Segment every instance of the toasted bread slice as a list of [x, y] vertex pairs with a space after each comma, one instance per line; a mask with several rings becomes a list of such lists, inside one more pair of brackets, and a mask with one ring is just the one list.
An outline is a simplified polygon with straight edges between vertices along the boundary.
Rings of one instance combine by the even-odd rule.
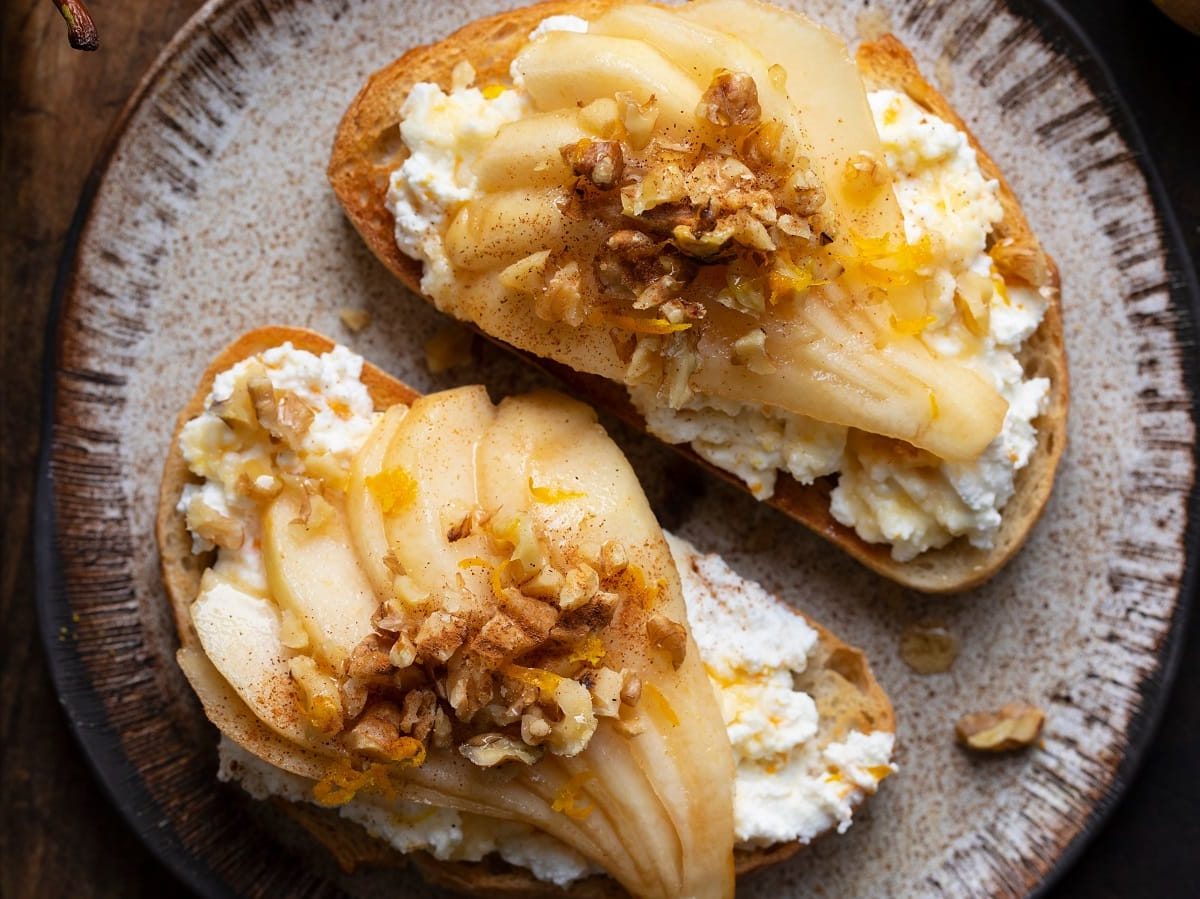
[[[975, 549], [963, 537], [905, 563], [893, 560], [888, 544], [870, 544], [832, 517], [828, 503], [834, 480], [825, 477], [806, 487], [781, 471], [774, 496], [766, 501], [836, 545], [873, 570], [905, 586], [929, 593], [959, 592], [989, 579], [1015, 554], [1030, 533], [1048, 499], [1065, 442], [1068, 387], [1057, 270], [1036, 239], [1013, 192], [995, 164], [941, 94], [923, 78], [911, 54], [891, 35], [861, 46], [856, 60], [869, 88], [896, 88], [968, 135], [985, 176], [999, 180], [1004, 219], [994, 228], [994, 256], [1004, 278], [1042, 289], [1051, 297], [1043, 322], [1020, 354], [1027, 374], [1051, 379], [1046, 411], [1037, 419], [1038, 445], [1028, 465], [1018, 473], [1013, 497], [1004, 508], [1002, 525], [991, 549]], [[449, 90], [454, 65], [466, 59], [475, 68], [479, 83], [507, 79], [509, 64], [535, 26], [548, 16], [568, 14], [590, 18], [617, 4], [614, 0], [551, 0], [471, 23], [435, 45], [415, 48], [372, 76], [350, 106], [338, 129], [328, 169], [329, 179], [350, 220], [377, 257], [409, 288], [418, 294], [423, 264], [402, 254], [395, 241], [393, 220], [385, 205], [389, 175], [408, 154], [398, 135], [399, 111], [413, 84], [432, 81]], [[530, 361], [564, 380], [576, 395], [641, 429], [645, 422], [629, 400], [623, 385], [521, 352]], [[746, 488], [737, 477], [701, 459], [684, 444], [675, 449], [730, 483]]]
[[[316, 353], [329, 352], [335, 343], [311, 330], [267, 326], [245, 334], [219, 353], [203, 374], [195, 392], [178, 417], [162, 474], [157, 517], [157, 533], [163, 582], [173, 608], [182, 654], [204, 655], [192, 623], [190, 606], [199, 593], [201, 576], [212, 561], [211, 555], [194, 555], [184, 516], [175, 509], [184, 485], [194, 480], [179, 449], [179, 434], [185, 423], [202, 412], [216, 375], [244, 359], [289, 341], [298, 349]], [[486, 895], [599, 897], [625, 895], [615, 882], [601, 875], [575, 882], [567, 891], [535, 879], [529, 871], [491, 859], [479, 863], [439, 861], [423, 854], [404, 856], [369, 835], [358, 825], [338, 816], [336, 811], [279, 800], [276, 806], [327, 848], [341, 867], [348, 870], [360, 865], [416, 865], [426, 879], [449, 888]], [[806, 618], [819, 637], [819, 644], [809, 656], [810, 668], [799, 679], [798, 686], [814, 698], [821, 719], [817, 739], [826, 745], [853, 730], [895, 732], [894, 712], [885, 692], [873, 676], [865, 655]], [[361, 375], [378, 409], [415, 400], [421, 395], [367, 362]], [[236, 732], [237, 715], [221, 704], [238, 702], [200, 689], [207, 714], [220, 731], [257, 755], [257, 744]], [[741, 874], [787, 859], [802, 847], [797, 842], [737, 853], [736, 870]], [[682, 541], [673, 541], [672, 550], [677, 560], [686, 559], [690, 570], [682, 573], [715, 591], [706, 566], [712, 563]]]

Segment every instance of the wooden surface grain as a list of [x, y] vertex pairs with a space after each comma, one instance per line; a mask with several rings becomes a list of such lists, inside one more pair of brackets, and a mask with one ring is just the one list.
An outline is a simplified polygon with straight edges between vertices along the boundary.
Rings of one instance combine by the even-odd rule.
[[[201, 0], [97, 0], [90, 5], [100, 29], [102, 50], [90, 55], [69, 50], [63, 22], [43, 0], [8, 0], [0, 6], [0, 97], [4, 97], [0, 127], [0, 361], [5, 375], [0, 391], [0, 669], [0, 897], [140, 897], [178, 893], [176, 882], [147, 852], [101, 793], [68, 731], [48, 677], [36, 635], [30, 541], [35, 461], [40, 420], [44, 339], [54, 276], [81, 187], [115, 117], [158, 50], [197, 7]], [[1097, 841], [1054, 893], [1058, 897], [1200, 896], [1200, 864], [1193, 848], [1200, 840], [1200, 788], [1195, 761], [1200, 742], [1200, 622], [1194, 614], [1179, 684], [1167, 707], [1163, 727], [1130, 794]], [[1200, 142], [1200, 41], [1171, 26], [1144, 0], [1078, 0], [1067, 4], [1100, 45], [1131, 102], [1181, 218], [1193, 258], [1200, 249], [1200, 177], [1194, 149]]]

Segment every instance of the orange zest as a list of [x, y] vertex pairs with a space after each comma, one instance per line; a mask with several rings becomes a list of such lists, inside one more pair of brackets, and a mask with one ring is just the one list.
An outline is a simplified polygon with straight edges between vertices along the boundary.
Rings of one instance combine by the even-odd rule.
[[409, 505], [417, 496], [417, 481], [403, 468], [395, 467], [367, 477], [366, 484], [368, 489], [378, 502], [384, 515], [392, 515]]
[[646, 319], [623, 315], [609, 315], [602, 318], [606, 323], [619, 329], [637, 334], [652, 335], [665, 335], [688, 330], [693, 326], [689, 323], [673, 323], [665, 319], [656, 318]]
[[575, 774], [560, 788], [551, 804], [551, 810], [562, 813], [575, 820], [584, 820], [594, 811], [594, 807], [590, 804], [583, 806], [577, 804], [579, 790], [589, 781], [596, 777], [591, 771], [582, 771]]
[[587, 494], [580, 492], [567, 490], [551, 486], [535, 486], [533, 478], [531, 475], [528, 480], [529, 491], [537, 502], [545, 504], [555, 504], [574, 499], [583, 498]]

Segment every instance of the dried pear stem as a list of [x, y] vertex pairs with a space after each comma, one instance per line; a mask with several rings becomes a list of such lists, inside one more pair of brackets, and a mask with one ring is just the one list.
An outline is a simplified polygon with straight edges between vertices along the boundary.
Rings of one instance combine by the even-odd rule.
[[99, 43], [97, 30], [91, 15], [80, 0], [53, 0], [54, 4], [68, 25], [68, 36], [71, 47], [78, 50], [91, 51], [98, 49]]

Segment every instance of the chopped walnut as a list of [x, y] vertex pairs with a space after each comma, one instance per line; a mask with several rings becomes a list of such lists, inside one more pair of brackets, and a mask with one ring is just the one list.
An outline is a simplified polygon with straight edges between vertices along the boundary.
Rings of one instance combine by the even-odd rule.
[[362, 331], [370, 325], [372, 320], [372, 316], [369, 310], [360, 308], [349, 307], [345, 307], [339, 310], [339, 319], [346, 328], [353, 333], [358, 333]]
[[459, 654], [449, 663], [445, 684], [447, 702], [461, 721], [468, 721], [494, 697], [494, 687], [492, 673], [489, 668], [470, 656]]
[[438, 701], [432, 690], [424, 688], [409, 691], [404, 697], [401, 710], [402, 716], [398, 726], [401, 731], [424, 743], [432, 731], [435, 723]]
[[242, 426], [257, 426], [258, 422], [253, 403], [247, 388], [247, 381], [256, 376], [265, 378], [265, 371], [256, 360], [252, 360], [244, 377], [236, 382], [229, 396], [221, 400], [213, 402], [208, 410], [231, 427]]
[[187, 506], [186, 519], [188, 529], [195, 535], [207, 542], [208, 549], [213, 545], [231, 549], [240, 549], [245, 539], [245, 530], [241, 523], [216, 511], [204, 501], [202, 495], [198, 494], [192, 497]]
[[621, 702], [626, 705], [632, 706], [636, 706], [640, 700], [642, 691], [642, 684], [640, 678], [635, 672], [624, 669], [621, 671], [622, 681], [620, 696]]
[[600, 570], [604, 577], [612, 577], [623, 573], [628, 565], [628, 557], [624, 546], [619, 541], [609, 540], [602, 545], [600, 551]]
[[559, 597], [559, 604], [562, 609], [568, 611], [581, 607], [595, 596], [599, 590], [600, 583], [598, 574], [589, 564], [581, 563], [567, 573], [562, 591]]
[[314, 660], [310, 656], [298, 655], [287, 660], [289, 672], [298, 690], [301, 709], [310, 725], [319, 733], [332, 735], [340, 731], [343, 725], [343, 712], [339, 685], [336, 678], [320, 670]]
[[550, 565], [546, 565], [534, 576], [520, 585], [520, 592], [527, 596], [545, 600], [556, 600], [563, 588], [564, 580], [563, 575]]
[[467, 637], [467, 626], [465, 622], [450, 613], [439, 610], [429, 614], [421, 624], [413, 640], [417, 653], [418, 659], [446, 663]]
[[260, 425], [273, 436], [293, 448], [298, 448], [315, 417], [312, 409], [293, 393], [276, 391], [268, 377], [264, 374], [247, 379], [247, 389]]
[[406, 617], [396, 604], [395, 600], [389, 599], [379, 605], [371, 619], [372, 625], [378, 630], [395, 633], [400, 631], [405, 625]]
[[453, 543], [466, 538], [488, 522], [491, 517], [491, 513], [487, 513], [482, 509], [477, 507], [466, 512], [448, 527], [446, 534], [447, 541]]
[[517, 761], [531, 765], [538, 761], [543, 755], [542, 751], [502, 734], [495, 733], [477, 735], [459, 747], [460, 753], [475, 765], [489, 768], [510, 761]]
[[390, 660], [388, 643], [377, 634], [370, 634], [355, 647], [346, 663], [346, 673], [350, 678], [367, 679], [387, 675], [393, 666]]
[[846, 161], [843, 177], [846, 192], [860, 202], [866, 203], [888, 184], [890, 175], [884, 162], [866, 151], [861, 151]]
[[683, 625], [661, 614], [656, 614], [647, 621], [646, 628], [647, 636], [652, 645], [667, 652], [674, 668], [678, 668], [682, 663], [686, 655], [687, 643], [687, 634]]
[[599, 590], [586, 602], [569, 613], [570, 623], [581, 623], [591, 630], [599, 630], [608, 625], [614, 616], [616, 608], [620, 601], [620, 594]]
[[513, 619], [502, 611], [496, 611], [483, 625], [467, 645], [467, 651], [487, 667], [494, 669], [535, 645]]
[[583, 139], [574, 144], [570, 144], [561, 148], [560, 152], [564, 160], [578, 177], [585, 178], [593, 185], [602, 190], [610, 189], [620, 181], [624, 171], [624, 157], [621, 144], [617, 141]]
[[826, 199], [826, 195], [821, 181], [814, 171], [805, 164], [797, 166], [784, 191], [784, 207], [793, 214], [804, 217], [813, 216], [819, 212]]
[[366, 684], [354, 678], [347, 678], [338, 686], [344, 715], [346, 719], [351, 720], [358, 717], [362, 711], [368, 699], [368, 690]]
[[759, 103], [757, 85], [749, 74], [742, 72], [733, 72], [723, 69], [717, 71], [711, 83], [702, 96], [696, 110], [697, 116], [720, 127], [754, 125], [761, 117], [762, 111]]
[[578, 327], [585, 322], [589, 307], [583, 292], [582, 274], [578, 263], [572, 260], [558, 269], [549, 277], [543, 290], [534, 296], [534, 311], [538, 318], [548, 322], [564, 322], [573, 327]]
[[540, 708], [535, 707], [521, 717], [521, 733], [522, 741], [532, 746], [540, 745], [548, 738], [551, 732], [551, 727]]
[[766, 334], [762, 328], [754, 328], [736, 340], [733, 346], [733, 362], [737, 365], [743, 365], [756, 374], [769, 375], [776, 371], [776, 367], [769, 357], [766, 350]]
[[614, 94], [619, 110], [619, 119], [625, 130], [627, 139], [634, 150], [644, 149], [649, 142], [659, 114], [657, 100], [653, 95], [643, 104], [638, 103], [633, 94], [624, 90]]
[[411, 758], [413, 754], [412, 738], [401, 736], [400, 730], [402, 713], [394, 703], [381, 700], [370, 704], [350, 730], [342, 736], [343, 745], [352, 752], [360, 753], [384, 761], [397, 761]]
[[452, 743], [453, 729], [452, 722], [444, 710], [439, 705], [436, 709], [431, 741], [434, 747], [441, 749], [448, 749]]
[[614, 232], [606, 241], [604, 246], [619, 256], [629, 260], [639, 261], [649, 258], [656, 258], [661, 250], [662, 244], [643, 232], [629, 229], [624, 229]]
[[544, 641], [558, 618], [558, 611], [551, 605], [523, 594], [527, 585], [523, 585], [520, 591], [513, 588], [507, 588], [503, 591], [500, 601], [501, 608], [521, 631], [530, 644], [537, 645]]
[[610, 668], [604, 667], [588, 671], [580, 676], [580, 681], [588, 690], [591, 695], [594, 713], [600, 717], [618, 717], [620, 709], [623, 680], [622, 674]]
[[406, 669], [416, 661], [417, 650], [411, 639], [401, 631], [388, 652], [389, 663], [397, 669]]
[[1038, 707], [1023, 703], [1008, 703], [996, 711], [972, 713], [961, 717], [955, 727], [957, 740], [964, 746], [973, 750], [989, 752], [1002, 752], [1024, 748], [1033, 744], [1040, 734], [1045, 720], [1045, 713]]

